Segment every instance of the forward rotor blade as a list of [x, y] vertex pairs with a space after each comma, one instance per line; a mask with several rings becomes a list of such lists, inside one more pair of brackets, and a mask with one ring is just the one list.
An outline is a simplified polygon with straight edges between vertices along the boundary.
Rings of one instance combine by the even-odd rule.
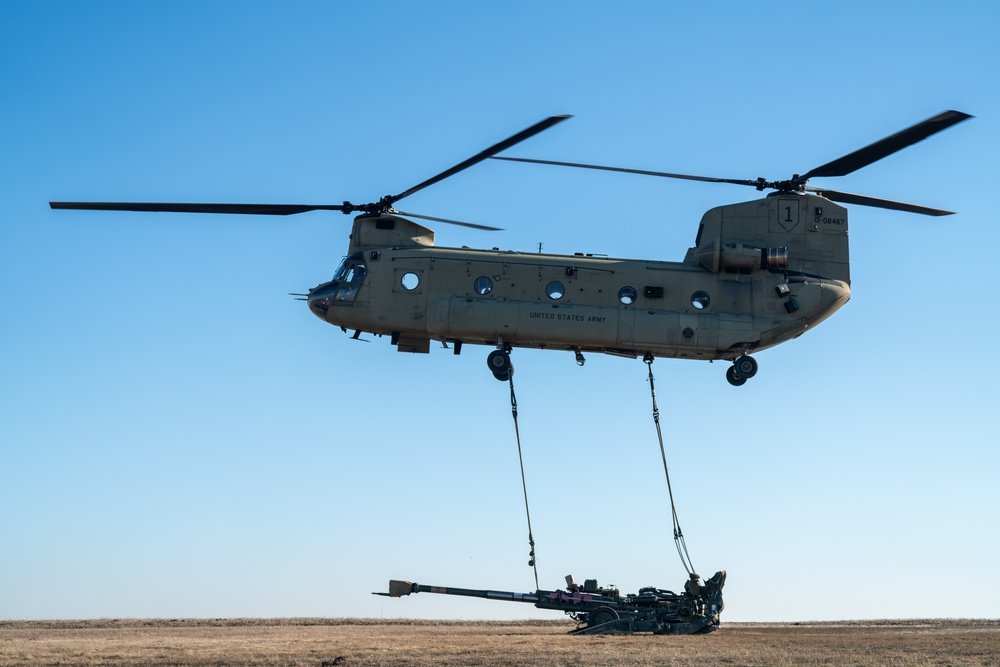
[[854, 204], [935, 216], [951, 215], [955, 212], [913, 204], [832, 190], [821, 189], [807, 186], [805, 189], [831, 200], [843, 203]]
[[544, 164], [618, 172], [689, 180], [757, 186], [758, 181], [708, 177], [662, 172], [577, 163], [524, 158], [494, 156], [492, 159], [527, 163]]
[[499, 228], [472, 223], [422, 215], [393, 209], [390, 209], [389, 213], [410, 217], [450, 224], [488, 231], [502, 231], [502, 228]]
[[800, 184], [813, 177], [844, 176], [922, 140], [953, 125], [972, 117], [968, 114], [959, 111], [949, 110], [854, 152], [816, 168], [795, 180]]
[[571, 115], [559, 115], [550, 117], [502, 141], [455, 166], [397, 195], [388, 198], [390, 204], [402, 199], [472, 166], [545, 130], [571, 117]]
[[291, 215], [316, 210], [333, 210], [340, 211], [344, 209], [344, 205], [258, 204], [225, 204], [203, 203], [134, 203], [112, 202], [50, 202], [50, 208], [56, 209], [96, 210], [115, 211], [156, 212], [207, 213], [266, 215]]

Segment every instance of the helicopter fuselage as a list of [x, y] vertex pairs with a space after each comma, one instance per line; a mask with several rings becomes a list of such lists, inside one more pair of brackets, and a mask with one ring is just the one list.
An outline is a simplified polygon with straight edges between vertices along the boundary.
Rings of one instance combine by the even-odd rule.
[[[362, 204], [255, 204], [51, 201], [50, 208], [59, 209], [284, 216], [314, 211], [362, 212], [355, 219], [347, 255], [332, 279], [301, 295], [317, 317], [344, 330], [388, 336], [400, 352], [427, 353], [433, 339], [460, 352], [464, 342], [497, 346], [486, 361], [497, 380], [511, 379], [513, 368], [508, 353], [515, 347], [572, 350], [582, 366], [585, 351], [644, 358], [665, 357], [734, 361], [725, 376], [731, 385], [740, 386], [757, 373], [757, 362], [748, 354], [793, 339], [831, 315], [851, 298], [847, 214], [844, 203], [936, 216], [951, 215], [947, 210], [806, 185], [811, 178], [845, 176], [972, 117], [968, 113], [948, 110], [883, 139], [786, 180], [723, 178], [497, 155], [568, 118], [568, 114], [549, 117], [402, 192]], [[755, 187], [775, 191], [762, 199], [714, 208], [703, 215], [694, 244], [680, 262], [453, 248], [435, 248], [433, 231], [401, 215], [493, 231], [494, 227], [397, 211], [395, 203], [487, 159], [543, 164]]]
[[454, 344], [457, 353], [463, 343], [604, 353], [629, 357], [645, 356], [727, 361], [795, 338], [839, 309], [850, 297], [847, 249], [847, 214], [845, 208], [814, 194], [783, 193], [760, 200], [715, 208], [704, 215], [695, 245], [680, 262], [441, 247], [433, 246], [434, 232], [398, 215], [359, 216], [355, 221], [349, 254], [331, 281], [315, 287], [307, 297], [314, 315], [343, 329], [388, 336], [400, 352], [429, 352], [430, 340]]

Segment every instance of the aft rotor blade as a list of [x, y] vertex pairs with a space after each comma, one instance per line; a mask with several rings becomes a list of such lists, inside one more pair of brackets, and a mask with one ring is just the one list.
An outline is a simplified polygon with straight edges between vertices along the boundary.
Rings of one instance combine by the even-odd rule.
[[207, 213], [265, 215], [288, 215], [317, 210], [344, 210], [344, 205], [259, 204], [180, 203], [136, 203], [114, 202], [50, 202], [50, 208], [56, 209], [96, 210], [115, 211], [154, 212]]
[[502, 141], [455, 166], [399, 194], [388, 198], [390, 204], [402, 199], [472, 166], [545, 130], [571, 117], [571, 115], [559, 115], [550, 117]]
[[854, 204], [935, 216], [951, 215], [955, 212], [918, 205], [856, 194], [810, 187], [805, 187], [809, 191], [814, 192], [830, 200], [850, 204]]
[[844, 176], [922, 140], [949, 127], [972, 117], [968, 114], [953, 110], [949, 110], [847, 155], [816, 168], [795, 180], [801, 184], [812, 177]]
[[494, 156], [492, 159], [527, 163], [544, 164], [618, 172], [689, 180], [757, 186], [759, 182], [751, 180], [730, 179], [690, 175], [626, 168], [566, 162], [536, 159]]
[[450, 224], [488, 231], [502, 231], [502, 228], [499, 228], [472, 223], [435, 217], [390, 209], [389, 213], [410, 217]]

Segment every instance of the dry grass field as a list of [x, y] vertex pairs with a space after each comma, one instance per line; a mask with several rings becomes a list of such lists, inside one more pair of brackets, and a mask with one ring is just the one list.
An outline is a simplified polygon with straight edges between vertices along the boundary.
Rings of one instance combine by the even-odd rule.
[[500, 666], [505, 665], [698, 665], [845, 665], [868, 666], [953, 665], [1000, 665], [1000, 620], [891, 621], [781, 624], [723, 623], [721, 631], [705, 636], [569, 636], [570, 623], [558, 621], [526, 622], [444, 622], [396, 620], [300, 619], [134, 620], [78, 621], [0, 621], [0, 665], [168, 666], [211, 665], [295, 666], [454, 665]]

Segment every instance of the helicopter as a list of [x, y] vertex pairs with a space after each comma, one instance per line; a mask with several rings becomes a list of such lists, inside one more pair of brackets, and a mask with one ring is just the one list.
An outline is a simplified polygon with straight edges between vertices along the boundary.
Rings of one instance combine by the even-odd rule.
[[[355, 214], [347, 254], [330, 279], [299, 295], [315, 316], [358, 339], [364, 333], [388, 337], [399, 352], [428, 353], [432, 339], [460, 354], [464, 344], [493, 346], [486, 364], [497, 380], [506, 381], [514, 375], [510, 355], [514, 347], [570, 351], [583, 366], [586, 352], [651, 360], [657, 357], [731, 362], [725, 374], [730, 385], [740, 386], [759, 372], [753, 353], [793, 339], [830, 317], [851, 298], [847, 203], [935, 216], [950, 215], [950, 211], [806, 185], [811, 178], [847, 175], [969, 118], [969, 114], [950, 110], [788, 180], [730, 179], [496, 155], [572, 117], [568, 115], [551, 116], [403, 192], [365, 204], [246, 204], [49, 202], [52, 209], [269, 215], [289, 215], [324, 209]], [[699, 222], [694, 244], [680, 261], [616, 258], [587, 254], [569, 255], [435, 246], [435, 232], [409, 217], [497, 232], [498, 228], [395, 210], [395, 203], [489, 158], [508, 161], [602, 170], [753, 187], [759, 191], [774, 190], [762, 199], [711, 208]]]

